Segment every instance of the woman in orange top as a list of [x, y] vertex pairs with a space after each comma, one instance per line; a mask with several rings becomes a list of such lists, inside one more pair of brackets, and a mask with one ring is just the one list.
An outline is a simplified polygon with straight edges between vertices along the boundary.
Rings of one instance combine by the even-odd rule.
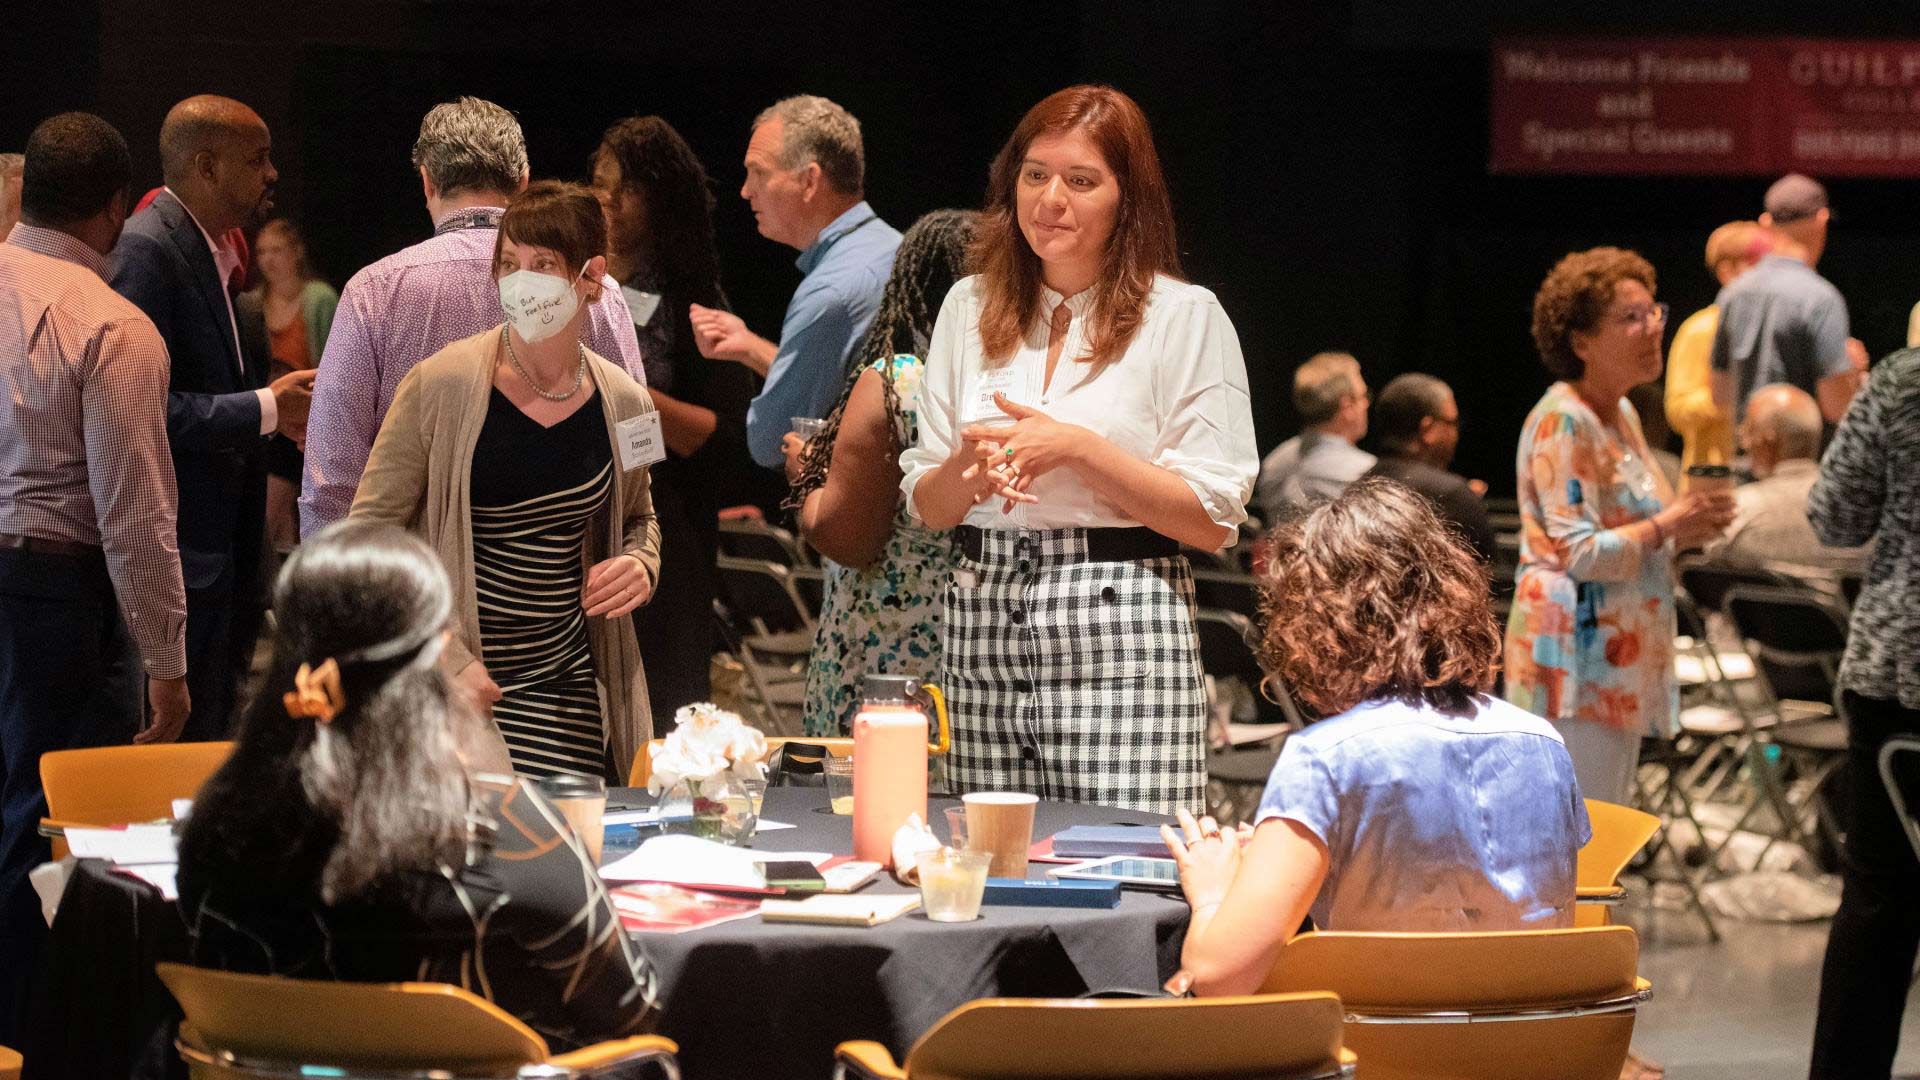
[[[338, 291], [313, 273], [299, 229], [287, 218], [274, 218], [262, 226], [254, 242], [254, 261], [258, 283], [241, 297], [242, 307], [263, 316], [273, 360], [273, 375], [318, 367], [338, 300]], [[286, 553], [298, 543], [297, 500], [303, 463], [302, 449], [283, 436], [275, 436], [270, 446], [266, 520], [266, 534], [275, 552]]]

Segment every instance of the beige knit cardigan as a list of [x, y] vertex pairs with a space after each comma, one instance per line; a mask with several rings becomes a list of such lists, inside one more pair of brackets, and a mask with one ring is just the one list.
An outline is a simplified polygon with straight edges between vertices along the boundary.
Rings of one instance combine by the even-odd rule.
[[[375, 442], [350, 511], [350, 517], [399, 524], [419, 534], [439, 555], [451, 579], [456, 632], [445, 651], [445, 669], [456, 673], [479, 656], [480, 642], [471, 530], [470, 475], [473, 455], [486, 415], [502, 338], [497, 328], [452, 343], [414, 367], [402, 380]], [[618, 553], [638, 557], [652, 582], [658, 582], [660, 537], [651, 501], [647, 467], [621, 471], [616, 426], [621, 421], [655, 409], [650, 395], [622, 369], [588, 350], [588, 371], [606, 422], [616, 461], [610, 500], [587, 526], [583, 570]], [[652, 721], [643, 666], [631, 618], [592, 617], [588, 627], [608, 748], [617, 770], [623, 777], [637, 750], [652, 737]], [[474, 764], [476, 771], [510, 771], [504, 741], [496, 736]]]

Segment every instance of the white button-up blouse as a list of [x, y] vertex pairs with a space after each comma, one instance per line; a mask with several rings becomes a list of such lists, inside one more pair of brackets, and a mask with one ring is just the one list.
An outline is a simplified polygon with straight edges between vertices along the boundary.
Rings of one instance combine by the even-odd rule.
[[[1213, 522], [1234, 529], [1243, 521], [1258, 468], [1245, 363], [1235, 330], [1210, 290], [1162, 275], [1154, 283], [1140, 329], [1120, 357], [1100, 370], [1075, 359], [1084, 355], [1092, 289], [1064, 299], [1073, 317], [1051, 386], [1044, 386], [1049, 322], [1063, 297], [1043, 289], [1041, 315], [1004, 368], [986, 371], [979, 329], [983, 290], [978, 276], [961, 279], [946, 296], [927, 352], [916, 445], [902, 454], [903, 488], [910, 509], [919, 480], [946, 462], [968, 423], [1008, 423], [991, 402], [994, 388], [1058, 420], [1088, 428], [1132, 455], [1177, 474], [1190, 486]], [[1003, 513], [1004, 499], [992, 498], [973, 507], [964, 521], [980, 528], [1041, 529], [1139, 526], [1139, 522], [1099, 496], [1065, 467], [1036, 478], [1028, 490], [1039, 499]]]

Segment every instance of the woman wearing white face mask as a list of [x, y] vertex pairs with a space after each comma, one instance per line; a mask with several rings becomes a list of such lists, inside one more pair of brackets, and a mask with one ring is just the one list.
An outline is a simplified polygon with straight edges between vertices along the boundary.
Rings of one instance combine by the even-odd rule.
[[444, 560], [454, 587], [454, 633], [444, 663], [457, 682], [490, 710], [505, 745], [495, 760], [476, 764], [535, 776], [571, 773], [619, 777], [652, 732], [645, 680], [629, 614], [651, 597], [659, 563], [659, 535], [649, 494], [647, 469], [663, 445], [651, 397], [621, 369], [582, 345], [583, 308], [612, 284], [605, 276], [606, 226], [597, 199], [584, 187], [542, 180], [512, 202], [501, 219], [494, 262], [505, 324], [450, 345], [414, 368], [402, 382], [375, 443], [350, 516], [403, 523], [422, 535]]

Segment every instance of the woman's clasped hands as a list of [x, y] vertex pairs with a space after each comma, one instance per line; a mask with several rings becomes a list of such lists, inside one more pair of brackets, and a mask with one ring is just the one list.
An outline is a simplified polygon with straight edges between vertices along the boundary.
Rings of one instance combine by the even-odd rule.
[[1037, 409], [1014, 402], [1003, 394], [995, 394], [995, 405], [1015, 422], [1011, 425], [969, 424], [959, 433], [963, 443], [955, 455], [972, 458], [972, 464], [961, 476], [974, 483], [973, 500], [976, 504], [997, 496], [1006, 500], [1001, 512], [1011, 511], [1016, 504], [1040, 501], [1029, 490], [1035, 479], [1076, 460], [1090, 434], [1085, 428], [1057, 421]]

